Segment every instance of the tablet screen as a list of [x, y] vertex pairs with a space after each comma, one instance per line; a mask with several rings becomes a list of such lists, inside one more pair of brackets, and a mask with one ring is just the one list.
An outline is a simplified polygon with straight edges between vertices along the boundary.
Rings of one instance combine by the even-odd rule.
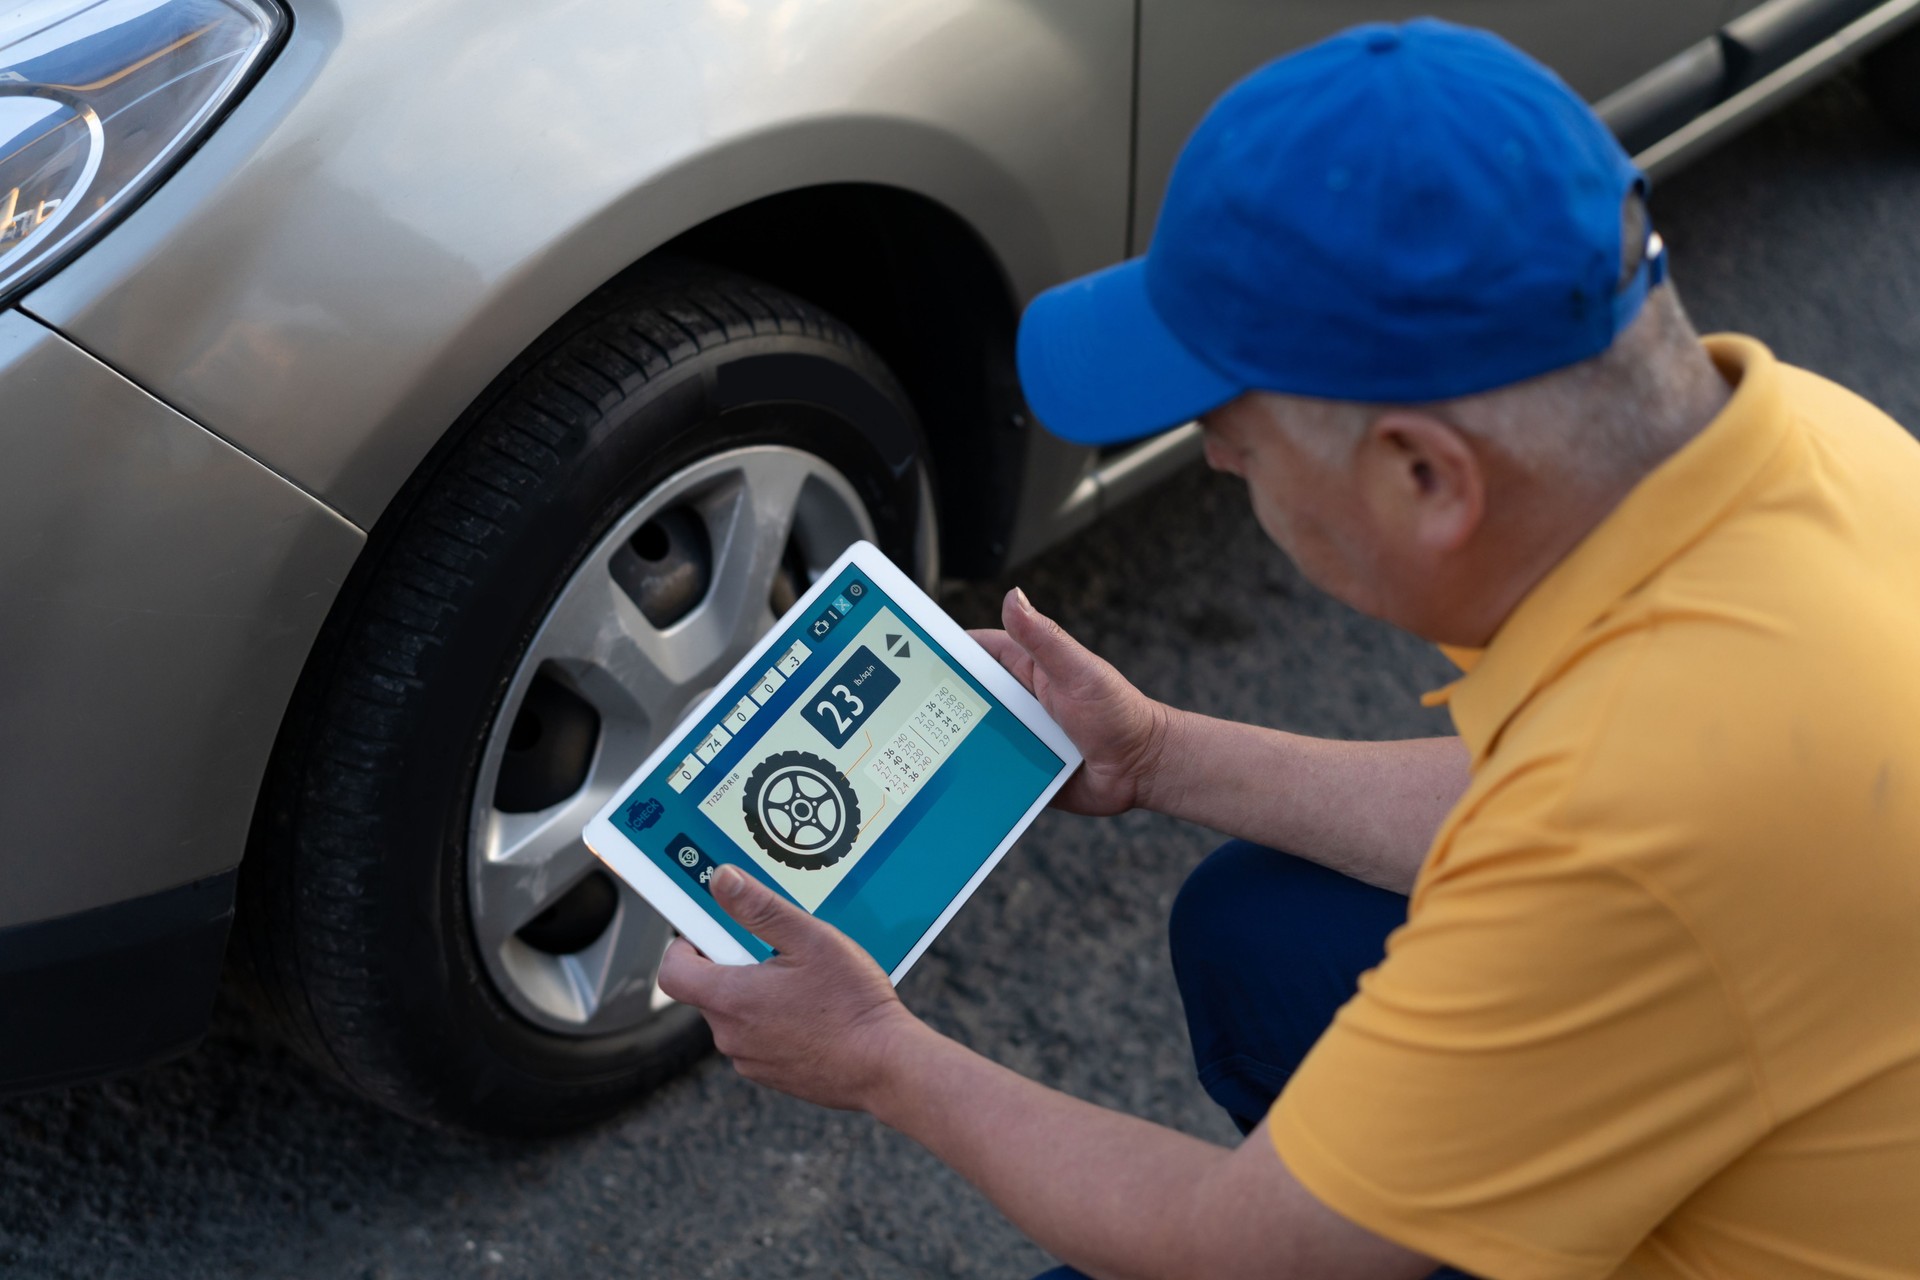
[[[735, 863], [860, 943], [891, 973], [1060, 772], [1063, 761], [854, 566], [821, 596], [812, 614], [782, 631], [757, 667], [724, 693], [709, 716], [686, 733], [615, 810], [611, 821], [641, 850], [706, 902], [705, 881], [720, 864]], [[758, 959], [771, 951], [713, 905], [709, 912]]]

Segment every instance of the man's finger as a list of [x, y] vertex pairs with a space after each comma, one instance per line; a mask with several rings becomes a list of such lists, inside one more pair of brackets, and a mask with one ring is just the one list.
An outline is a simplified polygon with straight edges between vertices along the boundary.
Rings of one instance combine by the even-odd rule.
[[981, 629], [968, 632], [1001, 666], [1009, 671], [1029, 692], [1033, 692], [1033, 661], [1030, 655], [1004, 631]]
[[723, 866], [712, 878], [709, 886], [715, 898], [731, 917], [777, 951], [791, 954], [821, 927], [813, 918], [737, 867]]
[[1020, 588], [1014, 587], [1008, 594], [1003, 605], [1003, 621], [1008, 635], [1029, 655], [1035, 667], [1045, 671], [1051, 681], [1067, 690], [1083, 689], [1095, 673], [1096, 658], [1056, 623], [1036, 610]]
[[696, 1007], [707, 1007], [717, 993], [721, 967], [703, 955], [684, 938], [675, 938], [666, 949], [659, 967], [657, 981], [662, 992], [678, 1002]]

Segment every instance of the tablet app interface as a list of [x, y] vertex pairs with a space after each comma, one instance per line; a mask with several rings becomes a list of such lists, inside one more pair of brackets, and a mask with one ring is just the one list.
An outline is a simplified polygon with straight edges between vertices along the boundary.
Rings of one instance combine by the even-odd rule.
[[[841, 646], [836, 662], [826, 664], [774, 718], [754, 746], [705, 793], [698, 808], [799, 904], [814, 912], [847, 877], [987, 713], [986, 701], [888, 607], [880, 604]], [[758, 708], [739, 708], [749, 721]]]
[[[780, 635], [759, 669], [727, 691], [707, 721], [693, 728], [620, 807], [616, 820], [636, 844], [665, 868], [702, 887], [721, 863], [734, 862], [856, 939], [891, 971], [1049, 784], [1063, 762], [856, 569], [848, 569], [809, 616]], [[768, 950], [714, 907], [713, 913], [755, 956]]]

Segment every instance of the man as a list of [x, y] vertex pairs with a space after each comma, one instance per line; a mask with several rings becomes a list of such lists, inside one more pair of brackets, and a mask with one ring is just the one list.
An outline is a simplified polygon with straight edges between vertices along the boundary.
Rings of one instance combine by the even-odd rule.
[[1187, 146], [1148, 256], [1042, 296], [1022, 324], [1021, 375], [1041, 419], [1072, 439], [1115, 441], [1200, 415], [1211, 465], [1244, 477], [1260, 524], [1326, 591], [1446, 647], [1467, 674], [1443, 692], [1460, 736], [1424, 742], [1338, 744], [1205, 719], [1152, 703], [1013, 592], [988, 647], [1039, 696], [1088, 757], [1060, 803], [1088, 815], [1148, 806], [1242, 836], [1197, 869], [1174, 908], [1172, 950], [1204, 1085], [1251, 1134], [1232, 1152], [1066, 1098], [989, 1063], [916, 1022], [853, 944], [738, 874], [715, 884], [724, 906], [782, 953], [756, 970], [722, 970], [676, 943], [660, 974], [665, 990], [706, 1010], [720, 1047], [748, 1077], [830, 1106], [864, 1109], [930, 1147], [1061, 1259], [1095, 1276], [1419, 1277], [1443, 1264], [1486, 1277], [1920, 1276], [1920, 564], [1920, 445], [1861, 400], [1739, 338], [1697, 339], [1669, 286], [1632, 165], [1587, 108], [1546, 71], [1488, 35], [1419, 22], [1355, 30], [1273, 65], [1229, 92]]

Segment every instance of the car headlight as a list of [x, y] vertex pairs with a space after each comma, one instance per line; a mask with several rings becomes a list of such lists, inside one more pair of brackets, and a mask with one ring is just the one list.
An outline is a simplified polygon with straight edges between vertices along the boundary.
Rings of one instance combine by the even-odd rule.
[[111, 215], [131, 205], [201, 133], [246, 81], [284, 27], [283, 13], [267, 0], [0, 0], [0, 303], [19, 292]]

